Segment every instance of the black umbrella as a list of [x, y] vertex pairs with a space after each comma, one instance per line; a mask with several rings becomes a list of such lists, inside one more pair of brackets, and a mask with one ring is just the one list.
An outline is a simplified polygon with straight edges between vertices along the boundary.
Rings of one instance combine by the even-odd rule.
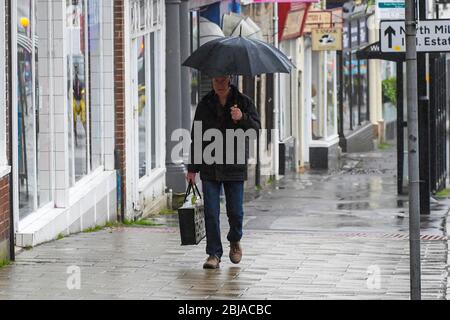
[[215, 39], [203, 45], [192, 54], [182, 65], [194, 68], [212, 77], [224, 75], [239, 75], [254, 76], [266, 73], [289, 73], [291, 69], [295, 67], [285, 54], [271, 45], [259, 40], [238, 36], [240, 37], [226, 37]]

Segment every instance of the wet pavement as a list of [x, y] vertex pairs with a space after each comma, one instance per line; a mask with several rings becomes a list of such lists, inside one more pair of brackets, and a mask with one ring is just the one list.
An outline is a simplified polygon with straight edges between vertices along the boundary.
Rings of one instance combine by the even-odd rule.
[[[153, 228], [117, 228], [71, 236], [21, 253], [17, 257], [17, 262], [0, 270], [0, 299], [258, 299], [409, 299], [409, 267], [408, 206], [407, 197], [396, 196], [395, 157], [392, 151], [386, 151], [347, 156], [342, 171], [318, 172], [310, 171], [305, 174], [289, 176], [259, 192], [249, 195], [246, 203], [245, 234], [243, 241], [244, 259], [240, 265], [232, 265], [225, 253], [220, 270], [203, 270], [205, 240], [198, 246], [181, 247], [176, 216], [167, 214], [154, 220], [164, 226]], [[449, 199], [440, 199], [433, 207], [432, 215], [422, 218], [422, 277], [423, 299], [446, 299], [449, 287], [448, 274], [447, 212], [450, 205]], [[71, 266], [80, 271], [80, 288], [71, 290]], [[222, 215], [223, 240], [226, 241], [226, 216]]]

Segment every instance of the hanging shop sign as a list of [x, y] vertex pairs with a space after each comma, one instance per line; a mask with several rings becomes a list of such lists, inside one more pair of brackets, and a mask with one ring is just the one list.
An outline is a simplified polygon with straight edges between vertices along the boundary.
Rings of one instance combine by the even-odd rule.
[[313, 11], [309, 11], [306, 20], [304, 29], [304, 33], [311, 33], [313, 29], [328, 28], [332, 28], [333, 19], [332, 16], [332, 11], [328, 10], [315, 10]]
[[320, 29], [312, 29], [312, 51], [338, 51], [342, 50], [342, 28], [322, 28]]
[[288, 14], [284, 28], [283, 33], [283, 40], [293, 39], [301, 36], [301, 26], [303, 25], [305, 16], [305, 10], [299, 10], [295, 11], [292, 11]]

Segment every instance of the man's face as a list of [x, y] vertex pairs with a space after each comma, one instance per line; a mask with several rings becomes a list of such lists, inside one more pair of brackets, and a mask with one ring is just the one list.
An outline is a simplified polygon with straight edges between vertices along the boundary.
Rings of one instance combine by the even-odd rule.
[[230, 82], [230, 76], [222, 76], [218, 77], [214, 77], [212, 83], [213, 81], [213, 88], [216, 93], [217, 94], [221, 96], [222, 96], [228, 93]]

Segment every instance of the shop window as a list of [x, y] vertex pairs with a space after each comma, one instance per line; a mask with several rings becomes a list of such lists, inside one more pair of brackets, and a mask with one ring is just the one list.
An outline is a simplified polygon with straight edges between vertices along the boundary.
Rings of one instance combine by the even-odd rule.
[[369, 120], [369, 116], [368, 89], [368, 65], [367, 60], [361, 60], [359, 61], [360, 65], [359, 69], [360, 87], [360, 115], [361, 123], [363, 123]]
[[351, 100], [352, 108], [351, 112], [352, 114], [351, 121], [352, 129], [356, 128], [359, 124], [360, 119], [359, 118], [360, 96], [360, 87], [359, 66], [359, 62], [355, 54], [351, 53], [351, 74], [352, 80], [351, 78], [352, 83], [351, 87]]
[[326, 96], [327, 104], [327, 133], [328, 137], [333, 136], [337, 134], [336, 119], [337, 102], [336, 97], [337, 97], [336, 86], [336, 63], [337, 63], [335, 51], [326, 51], [327, 59], [327, 80], [327, 98]]
[[91, 155], [90, 166], [91, 164], [91, 170], [95, 170], [103, 164], [104, 147], [103, 144], [104, 104], [104, 100], [103, 96], [105, 83], [104, 78], [104, 52], [102, 42], [103, 29], [101, 24], [102, 8], [101, 0], [89, 0], [88, 11], [88, 35], [89, 79], [90, 90], [88, 90], [90, 103], [89, 114], [90, 149], [88, 153]]
[[[160, 60], [161, 42], [161, 15], [160, 13], [162, 5], [161, 1], [135, 0], [131, 2], [131, 22], [134, 32], [132, 36], [132, 46], [134, 70], [133, 75], [134, 100], [137, 107], [135, 111], [136, 113], [137, 125], [138, 173], [140, 178], [150, 175], [153, 170], [162, 167], [160, 156], [161, 145], [159, 137], [161, 136], [161, 116], [160, 103], [162, 86], [159, 75], [162, 73]], [[140, 12], [145, 12], [145, 18], [138, 14]]]
[[351, 82], [351, 77], [350, 52], [343, 52], [343, 77], [344, 81], [343, 88], [343, 120], [342, 118], [343, 123], [344, 131], [350, 130], [352, 129], [351, 124], [351, 95], [352, 91]]
[[66, 0], [66, 35], [67, 39], [66, 43], [68, 82], [68, 114], [69, 168], [70, 186], [74, 186], [80, 180], [101, 165], [104, 151], [103, 142], [103, 94], [103, 62], [101, 14], [101, 0]]
[[6, 149], [6, 89], [6, 81], [5, 60], [6, 56], [5, 47], [6, 43], [5, 34], [5, 5], [4, 1], [0, 1], [0, 45], [0, 65], [0, 166], [7, 166]]
[[66, 0], [67, 6], [67, 36], [68, 90], [68, 97], [69, 157], [70, 185], [72, 186], [89, 172], [90, 143], [90, 101], [88, 69], [88, 54], [86, 25], [87, 9], [85, 0]]
[[161, 23], [162, 19], [161, 14], [162, 8], [162, 4], [161, 0], [130, 0], [131, 16], [131, 30], [132, 34], [137, 34], [141, 32], [146, 32], [155, 30], [160, 28]]
[[311, 126], [313, 140], [321, 140], [324, 136], [324, 125], [323, 121], [324, 101], [324, 96], [326, 85], [324, 82], [324, 73], [325, 69], [324, 64], [324, 54], [321, 52], [312, 52], [312, 70], [315, 70], [312, 73], [311, 101], [312, 113], [311, 112], [312, 128]]
[[40, 57], [43, 53], [38, 50], [37, 17], [40, 10], [47, 10], [47, 7], [38, 6], [35, 1], [27, 0], [17, 0], [15, 5], [17, 26], [15, 26], [17, 43], [15, 43], [17, 56], [17, 63], [15, 67], [17, 100], [15, 106], [18, 120], [17, 127], [18, 180], [19, 206], [19, 218], [22, 219], [37, 209], [42, 207], [51, 201], [51, 169], [50, 116], [48, 103], [44, 103], [40, 97], [42, 87], [40, 81]]
[[147, 148], [147, 140], [146, 121], [148, 109], [147, 102], [146, 87], [146, 76], [147, 72], [146, 67], [146, 44], [145, 37], [143, 36], [137, 39], [137, 43], [138, 47], [137, 66], [138, 84], [137, 82], [138, 96], [138, 123], [139, 131], [138, 135], [139, 145], [139, 177], [141, 178], [145, 176], [147, 172], [147, 166], [146, 162], [147, 158], [146, 152]]
[[281, 107], [283, 111], [280, 113], [281, 119], [281, 123], [283, 124], [282, 133], [281, 131], [282, 136], [281, 139], [285, 139], [292, 136], [292, 78], [292, 74], [280, 74], [280, 82], [281, 90], [284, 90], [284, 92], [281, 92]]
[[156, 62], [156, 58], [158, 53], [159, 46], [156, 46], [157, 43], [156, 38], [156, 33], [151, 33], [149, 37], [152, 50], [150, 57], [151, 72], [150, 73], [150, 99], [149, 103], [150, 109], [150, 141], [150, 156], [151, 170], [158, 168], [159, 164], [157, 160], [157, 154], [158, 146], [157, 142], [158, 130], [160, 124], [157, 120], [157, 110], [159, 106], [158, 100], [157, 89], [157, 76], [161, 70], [157, 68]]

